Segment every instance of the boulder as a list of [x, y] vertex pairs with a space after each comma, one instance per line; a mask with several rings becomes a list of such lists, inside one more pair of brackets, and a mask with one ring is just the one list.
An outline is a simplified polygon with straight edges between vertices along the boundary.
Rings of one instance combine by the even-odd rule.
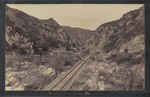
[[55, 72], [53, 68], [50, 67], [44, 71], [43, 74], [46, 75], [54, 75], [55, 73]]

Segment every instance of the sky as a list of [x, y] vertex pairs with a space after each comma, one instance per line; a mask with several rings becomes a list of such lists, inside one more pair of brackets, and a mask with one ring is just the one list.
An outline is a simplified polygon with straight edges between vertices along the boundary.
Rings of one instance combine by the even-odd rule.
[[74, 27], [78, 27], [91, 30], [94, 30], [102, 24], [108, 22], [115, 20], [116, 20], [122, 17], [122, 15], [132, 10], [138, 9], [139, 8], [143, 6], [143, 4], [7, 4], [7, 6], [23, 11], [28, 14], [32, 16], [36, 17], [40, 19], [47, 19], [52, 18], [58, 22], [61, 25], [69, 26]]

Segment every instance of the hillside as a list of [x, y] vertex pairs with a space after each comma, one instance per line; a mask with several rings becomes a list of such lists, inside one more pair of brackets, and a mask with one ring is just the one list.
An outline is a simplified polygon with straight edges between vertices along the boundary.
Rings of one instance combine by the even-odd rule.
[[11, 50], [12, 52], [12, 48], [14, 50], [18, 49], [20, 53], [26, 54], [29, 53], [39, 53], [44, 51], [48, 51], [54, 48], [58, 48], [62, 47], [66, 48], [71, 44], [71, 40], [69, 40], [63, 28], [52, 18], [45, 20], [38, 19], [34, 17], [30, 16], [23, 12], [16, 9], [11, 9], [13, 8], [6, 7], [6, 46], [6, 50]]
[[[112, 91], [117, 90], [128, 90], [132, 91], [137, 90], [144, 90], [144, 78], [145, 80], [144, 73], [144, 63], [144, 58], [145, 54], [144, 49], [144, 22], [145, 24], [144, 17], [144, 7], [129, 12], [125, 14], [119, 19], [118, 20], [106, 23], [100, 26], [95, 30], [93, 35], [95, 35], [91, 38], [91, 42], [97, 46], [98, 50], [91, 57], [91, 63], [87, 64], [85, 68], [80, 76], [76, 81], [72, 87], [72, 90], [106, 90]], [[77, 86], [80, 85], [80, 87]]]
[[93, 33], [93, 31], [80, 28], [75, 27], [63, 26], [62, 26], [65, 30], [67, 35], [70, 37], [73, 42], [73, 45], [80, 47], [84, 46], [82, 45], [87, 46]]

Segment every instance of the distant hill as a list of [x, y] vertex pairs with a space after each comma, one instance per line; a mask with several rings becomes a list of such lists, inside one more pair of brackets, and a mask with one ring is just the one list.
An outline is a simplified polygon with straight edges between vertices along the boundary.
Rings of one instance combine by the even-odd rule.
[[87, 45], [90, 39], [93, 34], [93, 31], [80, 28], [76, 27], [65, 26], [61, 26], [65, 29], [66, 34], [70, 37], [74, 44], [75, 45], [80, 46]]

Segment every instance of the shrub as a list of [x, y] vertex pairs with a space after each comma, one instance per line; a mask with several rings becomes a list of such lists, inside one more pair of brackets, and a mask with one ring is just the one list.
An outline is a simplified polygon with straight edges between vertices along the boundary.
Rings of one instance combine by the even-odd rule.
[[72, 66], [73, 65], [70, 61], [66, 61], [64, 64], [64, 66]]
[[27, 73], [28, 72], [29, 73], [25, 74], [25, 75], [22, 81], [22, 82], [24, 85], [24, 89], [29, 91], [36, 90], [41, 90], [42, 89], [50, 83], [55, 77], [55, 75], [46, 75], [41, 72], [44, 72], [40, 70], [39, 67], [35, 66], [33, 67], [31, 68], [33, 69], [28, 69]]
[[106, 90], [121, 90], [126, 91], [139, 90], [143, 90], [144, 88], [144, 80], [141, 76], [141, 75], [138, 74], [137, 71], [132, 71], [131, 68], [125, 66], [121, 66], [119, 69], [115, 69], [112, 74], [109, 74], [104, 80], [105, 84], [109, 84], [110, 87], [106, 88]]
[[38, 86], [36, 85], [27, 85], [25, 86], [24, 87], [25, 92], [26, 91], [31, 91], [39, 89], [38, 88]]
[[85, 85], [83, 88], [83, 90], [87, 91], [85, 90], [90, 90], [92, 88], [88, 85]]

